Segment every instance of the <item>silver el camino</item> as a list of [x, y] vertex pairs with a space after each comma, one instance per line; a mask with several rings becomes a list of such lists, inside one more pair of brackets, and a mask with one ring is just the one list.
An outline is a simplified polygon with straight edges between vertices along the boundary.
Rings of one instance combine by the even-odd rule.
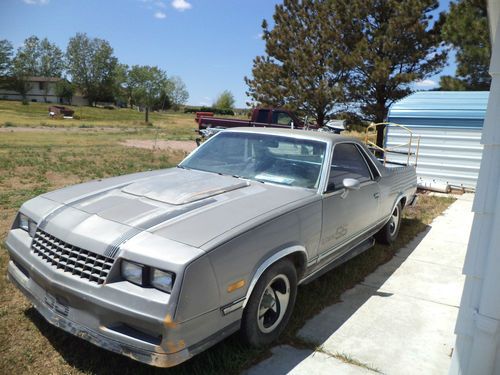
[[372, 246], [375, 238], [389, 244], [398, 236], [403, 208], [414, 200], [417, 180], [414, 167], [385, 168], [358, 140], [327, 133], [309, 131], [243, 128], [221, 132], [206, 142], [175, 168], [140, 173], [84, 183], [41, 195], [23, 204], [6, 239], [10, 260], [8, 267], [9, 278], [27, 297], [46, 320], [58, 327], [103, 348], [154, 366], [167, 367], [181, 363], [238, 330], [251, 345], [265, 345], [276, 339], [288, 322], [296, 299], [297, 287]]

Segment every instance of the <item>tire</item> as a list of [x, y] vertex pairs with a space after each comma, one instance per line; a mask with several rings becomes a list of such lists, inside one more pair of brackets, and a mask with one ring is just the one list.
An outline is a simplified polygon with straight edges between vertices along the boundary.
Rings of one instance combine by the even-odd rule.
[[274, 264], [265, 271], [256, 284], [243, 313], [241, 325], [241, 334], [243, 338], [248, 344], [258, 347], [265, 346], [276, 340], [287, 324], [292, 313], [295, 302], [297, 291], [297, 275], [296, 268], [290, 260], [284, 259]]
[[388, 222], [384, 226], [375, 236], [376, 240], [381, 243], [390, 244], [394, 243], [398, 236], [401, 224], [402, 210], [402, 206], [399, 202], [395, 207]]

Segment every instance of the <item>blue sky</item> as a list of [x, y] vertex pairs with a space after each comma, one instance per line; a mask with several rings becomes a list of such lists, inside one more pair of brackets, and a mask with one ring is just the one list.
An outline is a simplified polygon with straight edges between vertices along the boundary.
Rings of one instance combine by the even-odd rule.
[[[90, 36], [108, 40], [120, 62], [132, 65], [156, 65], [167, 71], [167, 75], [179, 75], [186, 84], [190, 94], [189, 105], [211, 105], [220, 92], [228, 88], [235, 96], [237, 107], [244, 107], [247, 100], [245, 93], [246, 89], [243, 77], [251, 74], [252, 60], [256, 56], [264, 53], [264, 43], [260, 38], [262, 18], [272, 19], [275, 4], [281, 2], [273, 0], [84, 0], [0, 0], [0, 39], [9, 39], [17, 49], [29, 35], [47, 38], [65, 50], [68, 39], [77, 32], [85, 32]], [[434, 83], [425, 81], [416, 86], [420, 89], [431, 88]], [[455, 67], [452, 62], [441, 74], [453, 74]], [[447, 9], [450, 0], [441, 0], [439, 11]], [[435, 82], [439, 78], [431, 77]]]

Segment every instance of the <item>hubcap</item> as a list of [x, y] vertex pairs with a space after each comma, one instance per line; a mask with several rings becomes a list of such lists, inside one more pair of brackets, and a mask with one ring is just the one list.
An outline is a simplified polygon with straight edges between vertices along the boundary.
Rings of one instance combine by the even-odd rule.
[[396, 206], [391, 216], [389, 227], [389, 231], [391, 236], [394, 236], [397, 230], [399, 223], [399, 214], [400, 214], [399, 210], [399, 206]]
[[272, 279], [266, 287], [261, 297], [257, 311], [257, 324], [260, 331], [264, 333], [268, 333], [274, 330], [282, 320], [287, 309], [290, 297], [290, 284], [288, 279], [284, 274], [279, 274]]

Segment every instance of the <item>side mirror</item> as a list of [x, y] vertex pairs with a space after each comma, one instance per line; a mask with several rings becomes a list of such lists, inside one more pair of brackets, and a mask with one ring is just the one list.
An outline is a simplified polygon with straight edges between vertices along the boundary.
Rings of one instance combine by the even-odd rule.
[[343, 180], [343, 186], [348, 190], [359, 190], [360, 188], [360, 183], [358, 180], [351, 178], [346, 178], [344, 179]]

